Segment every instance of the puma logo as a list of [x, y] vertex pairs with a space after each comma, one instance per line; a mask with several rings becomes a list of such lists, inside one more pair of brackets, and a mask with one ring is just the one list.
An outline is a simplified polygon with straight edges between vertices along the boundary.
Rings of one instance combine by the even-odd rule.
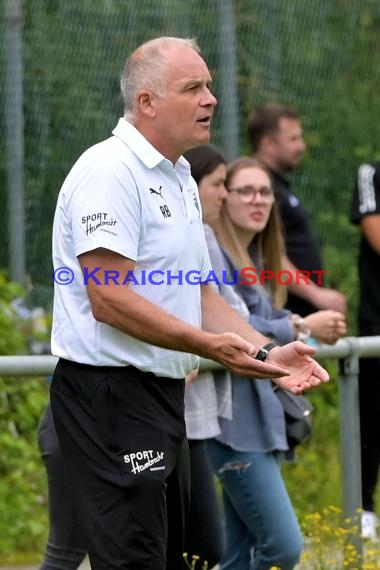
[[151, 194], [155, 194], [159, 195], [162, 199], [166, 201], [163, 195], [162, 194], [162, 186], [160, 186], [158, 190], [155, 189], [150, 187], [150, 192]]

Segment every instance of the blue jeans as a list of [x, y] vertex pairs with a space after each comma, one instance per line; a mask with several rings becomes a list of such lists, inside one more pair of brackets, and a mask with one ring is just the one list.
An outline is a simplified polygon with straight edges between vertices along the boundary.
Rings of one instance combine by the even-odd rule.
[[227, 546], [225, 556], [220, 566], [221, 570], [268, 570], [273, 566], [286, 570], [292, 570], [299, 560], [303, 546], [301, 532], [280, 471], [279, 465], [273, 453], [244, 452], [236, 451], [214, 440], [208, 440], [208, 448], [214, 471], [222, 483], [223, 491]]

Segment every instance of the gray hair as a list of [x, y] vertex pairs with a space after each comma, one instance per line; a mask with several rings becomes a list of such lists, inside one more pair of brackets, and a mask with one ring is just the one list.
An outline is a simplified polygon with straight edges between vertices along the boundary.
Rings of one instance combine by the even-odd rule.
[[123, 70], [120, 83], [122, 96], [124, 103], [124, 116], [127, 118], [132, 118], [136, 109], [138, 91], [142, 89], [149, 89], [159, 96], [164, 96], [166, 89], [166, 61], [164, 55], [165, 52], [174, 46], [191, 48], [200, 54], [200, 49], [195, 39], [191, 38], [163, 37], [158, 37], [143, 44], [136, 49], [126, 61]]

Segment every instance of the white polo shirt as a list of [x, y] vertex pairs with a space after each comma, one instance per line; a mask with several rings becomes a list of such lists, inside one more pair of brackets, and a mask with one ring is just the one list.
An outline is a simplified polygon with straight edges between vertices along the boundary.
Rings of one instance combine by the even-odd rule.
[[99, 280], [96, 273], [83, 275], [77, 256], [100, 247], [109, 249], [135, 261], [136, 265], [133, 275], [115, 277], [122, 288], [128, 280], [131, 289], [163, 308], [169, 313], [195, 326], [201, 326], [200, 286], [189, 283], [199, 278], [203, 281], [211, 268], [203, 229], [198, 191], [187, 161], [182, 156], [174, 165], [160, 154], [133, 126], [122, 118], [110, 138], [90, 148], [78, 159], [63, 184], [58, 199], [53, 228], [53, 257], [55, 286], [52, 339], [52, 354], [76, 362], [102, 366], [119, 366], [132, 365], [160, 376], [182, 378], [198, 364], [198, 356], [161, 348], [140, 341], [94, 319], [86, 289], [85, 280]]

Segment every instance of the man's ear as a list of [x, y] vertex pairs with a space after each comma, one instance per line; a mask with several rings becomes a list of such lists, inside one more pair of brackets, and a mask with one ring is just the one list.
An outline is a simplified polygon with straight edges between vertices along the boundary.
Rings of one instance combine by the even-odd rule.
[[155, 117], [156, 112], [154, 104], [154, 94], [149, 90], [140, 90], [137, 97], [138, 103], [139, 108], [141, 113], [151, 118]]
[[272, 152], [275, 145], [276, 145], [276, 141], [274, 135], [265, 135], [262, 139], [260, 145], [260, 151], [266, 154]]

